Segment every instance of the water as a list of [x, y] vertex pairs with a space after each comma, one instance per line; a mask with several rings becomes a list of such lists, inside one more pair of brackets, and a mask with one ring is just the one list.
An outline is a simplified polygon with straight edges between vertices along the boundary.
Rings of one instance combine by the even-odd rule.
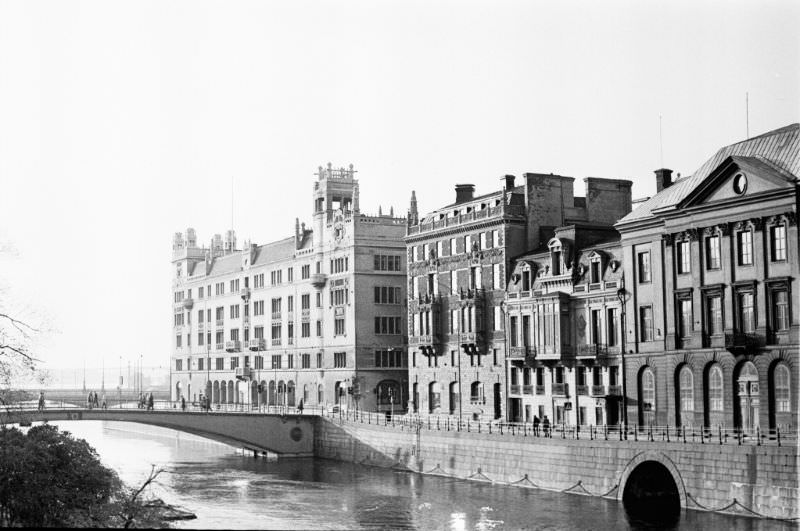
[[534, 529], [538, 530], [697, 529], [736, 531], [791, 529], [788, 524], [690, 511], [684, 511], [677, 525], [649, 527], [629, 520], [621, 504], [609, 500], [537, 490], [483, 484], [461, 480], [419, 475], [326, 460], [306, 459], [269, 461], [238, 454], [235, 448], [193, 435], [162, 428], [131, 423], [102, 421], [61, 421], [54, 424], [86, 440], [96, 448], [103, 462], [117, 471], [123, 481], [133, 486], [142, 483], [154, 465], [168, 470], [158, 478], [152, 494], [198, 515], [198, 519], [175, 524], [182, 528], [241, 529], [417, 529], [467, 530]]

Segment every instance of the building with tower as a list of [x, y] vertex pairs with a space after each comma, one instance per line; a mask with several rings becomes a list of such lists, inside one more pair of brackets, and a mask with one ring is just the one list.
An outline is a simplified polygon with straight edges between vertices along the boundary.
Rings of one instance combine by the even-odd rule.
[[[510, 370], [506, 334], [507, 323], [505, 292], [514, 258], [547, 242], [557, 227], [578, 223], [610, 226], [631, 210], [631, 182], [626, 180], [586, 178], [586, 197], [573, 197], [573, 177], [548, 174], [525, 173], [523, 185], [516, 185], [514, 175], [502, 177], [503, 189], [475, 197], [473, 184], [457, 184], [455, 201], [423, 216], [419, 216], [416, 194], [412, 193], [406, 238], [408, 267], [409, 393], [412, 411], [422, 414], [448, 415], [486, 420], [507, 418], [507, 380]], [[572, 274], [572, 262], [565, 264], [564, 274]]]
[[368, 215], [360, 212], [359, 185], [353, 167], [336, 169], [330, 165], [319, 168], [312, 192], [313, 210], [311, 227], [296, 220], [293, 236], [263, 245], [247, 242], [239, 249], [233, 229], [224, 238], [216, 234], [208, 248], [199, 246], [193, 228], [173, 238], [173, 283], [174, 327], [170, 385], [173, 399], [197, 400], [201, 394], [211, 398], [212, 404], [239, 404], [245, 407], [274, 405], [337, 406], [376, 411], [400, 411], [407, 400], [407, 355], [405, 349], [405, 218], [382, 214]]

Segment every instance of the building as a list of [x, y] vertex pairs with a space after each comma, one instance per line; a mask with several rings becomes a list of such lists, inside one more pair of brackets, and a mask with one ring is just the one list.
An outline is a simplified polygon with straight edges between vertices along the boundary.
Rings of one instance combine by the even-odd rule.
[[629, 424], [744, 428], [745, 432], [780, 428], [797, 429], [800, 316], [797, 311], [798, 251], [797, 205], [800, 164], [800, 125], [794, 124], [720, 149], [692, 175], [672, 181], [670, 169], [656, 170], [657, 194], [615, 224], [621, 235], [625, 281], [627, 415]]
[[573, 197], [573, 178], [550, 174], [526, 173], [524, 185], [516, 186], [514, 176], [504, 176], [502, 190], [475, 197], [473, 184], [456, 185], [456, 201], [421, 217], [418, 213], [416, 194], [412, 193], [406, 240], [408, 265], [409, 391], [412, 411], [423, 414], [438, 414], [481, 419], [499, 419], [505, 416], [506, 388], [506, 349], [503, 307], [509, 267], [513, 258], [530, 249], [536, 249], [553, 229], [567, 224], [592, 221], [609, 225], [631, 210], [630, 181], [586, 178], [586, 197]]
[[296, 406], [302, 398], [305, 406], [339, 404], [344, 407], [386, 411], [401, 409], [407, 400], [407, 355], [404, 349], [405, 328], [406, 270], [404, 238], [406, 219], [380, 213], [375, 217], [360, 212], [358, 184], [353, 167], [336, 169], [320, 167], [313, 189], [313, 222], [310, 228], [296, 220], [294, 235], [266, 245], [246, 244], [238, 250], [234, 231], [228, 231], [224, 242], [216, 234], [209, 248], [199, 248], [194, 229], [175, 234], [173, 245], [174, 333], [170, 383], [173, 399], [196, 400], [200, 394], [211, 397], [213, 404], [272, 405]]
[[607, 225], [574, 224], [556, 229], [549, 240], [540, 249], [514, 259], [506, 296], [508, 356], [508, 420], [516, 422], [532, 422], [535, 416], [542, 420], [545, 416], [555, 424], [586, 425], [616, 424], [622, 416], [621, 401], [622, 392], [620, 362], [622, 325], [619, 291], [623, 286], [622, 251], [617, 231]]

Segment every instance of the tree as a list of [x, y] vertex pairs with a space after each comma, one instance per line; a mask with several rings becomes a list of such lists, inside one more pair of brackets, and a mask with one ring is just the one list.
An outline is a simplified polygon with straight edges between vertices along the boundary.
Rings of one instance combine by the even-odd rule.
[[61, 432], [56, 427], [46, 424], [31, 428], [26, 434], [15, 428], [0, 428], [0, 526], [53, 527], [167, 527], [161, 516], [163, 510], [141, 496], [160, 472], [154, 470], [144, 485], [135, 490], [126, 488], [113, 470], [102, 465], [95, 450], [84, 440], [73, 438], [69, 432]]

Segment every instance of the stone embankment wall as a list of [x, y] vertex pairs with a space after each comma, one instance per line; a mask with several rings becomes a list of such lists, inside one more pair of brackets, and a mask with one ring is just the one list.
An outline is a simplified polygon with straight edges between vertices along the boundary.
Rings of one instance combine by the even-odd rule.
[[621, 500], [626, 481], [633, 470], [644, 461], [657, 461], [669, 469], [678, 488], [683, 508], [716, 510], [728, 506], [735, 500], [740, 502], [727, 510], [739, 514], [750, 514], [744, 507], [760, 515], [775, 518], [796, 518], [800, 516], [798, 477], [798, 452], [796, 446], [717, 444], [635, 441], [570, 439], [534, 437], [530, 435], [445, 431], [376, 425], [325, 417], [319, 418], [315, 431], [315, 455], [319, 457], [440, 475], [600, 496]]

